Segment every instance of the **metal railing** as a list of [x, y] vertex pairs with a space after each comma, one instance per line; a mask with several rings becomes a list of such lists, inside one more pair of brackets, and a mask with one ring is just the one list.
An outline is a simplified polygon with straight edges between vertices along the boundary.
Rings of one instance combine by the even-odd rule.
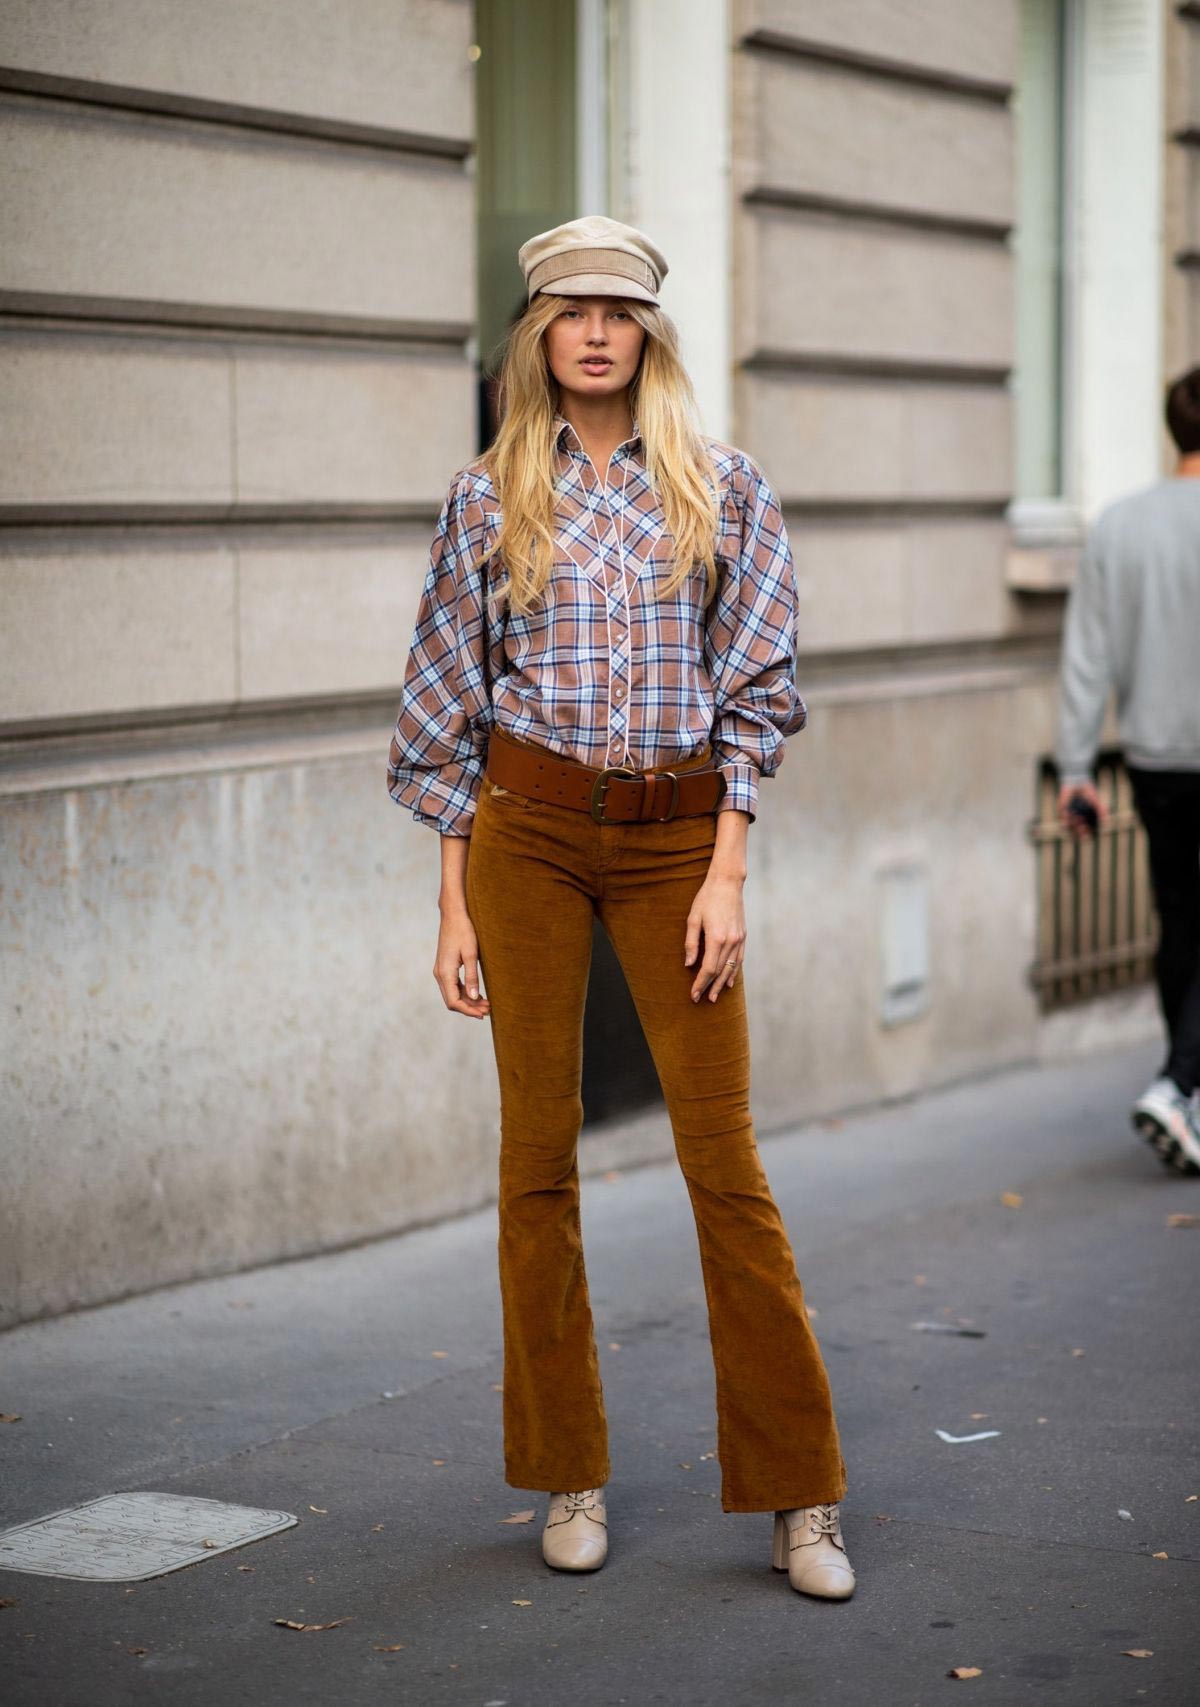
[[1150, 883], [1147, 841], [1134, 807], [1131, 785], [1119, 752], [1103, 752], [1099, 759], [1095, 783], [1109, 813], [1097, 836], [1078, 838], [1060, 825], [1057, 812], [1058, 774], [1051, 759], [1041, 761], [1037, 780], [1036, 813], [1027, 830], [1037, 853], [1037, 954], [1029, 973], [1043, 1010], [1059, 1008], [1146, 982], [1152, 977], [1157, 928]]

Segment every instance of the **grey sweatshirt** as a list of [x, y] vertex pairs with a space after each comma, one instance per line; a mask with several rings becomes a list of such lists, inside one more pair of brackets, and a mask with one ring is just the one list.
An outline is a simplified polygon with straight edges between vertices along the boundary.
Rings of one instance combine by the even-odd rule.
[[1068, 603], [1063, 646], [1057, 759], [1062, 782], [1085, 780], [1093, 766], [1109, 694], [1115, 690], [1119, 731], [1128, 764], [1149, 769], [1200, 770], [1200, 477], [1170, 477], [1116, 502], [1102, 512], [1091, 529]]

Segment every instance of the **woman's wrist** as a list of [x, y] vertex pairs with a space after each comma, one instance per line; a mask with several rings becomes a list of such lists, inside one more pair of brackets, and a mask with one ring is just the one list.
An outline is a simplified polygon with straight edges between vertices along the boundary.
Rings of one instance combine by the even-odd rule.
[[747, 874], [747, 839], [750, 822], [750, 815], [735, 808], [716, 814], [716, 840], [710, 863], [710, 875], [744, 882]]
[[724, 862], [715, 856], [710, 862], [709, 877], [719, 880], [744, 883], [748, 875], [744, 864], [739, 866], [731, 862]]

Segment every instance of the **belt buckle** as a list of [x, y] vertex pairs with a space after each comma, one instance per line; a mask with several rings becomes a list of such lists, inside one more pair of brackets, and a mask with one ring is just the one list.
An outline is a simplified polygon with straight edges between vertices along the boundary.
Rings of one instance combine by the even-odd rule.
[[677, 809], [679, 796], [679, 781], [676, 773], [669, 771], [660, 771], [656, 775], [670, 777], [672, 784], [672, 795], [669, 809], [667, 813], [658, 817], [657, 821], [668, 821], [674, 818]]
[[592, 786], [590, 807], [591, 815], [596, 822], [602, 824], [612, 824], [622, 822], [618, 820], [608, 820], [603, 815], [603, 804], [610, 777], [619, 776], [629, 779], [636, 779], [640, 773], [627, 767], [607, 767], [599, 771]]

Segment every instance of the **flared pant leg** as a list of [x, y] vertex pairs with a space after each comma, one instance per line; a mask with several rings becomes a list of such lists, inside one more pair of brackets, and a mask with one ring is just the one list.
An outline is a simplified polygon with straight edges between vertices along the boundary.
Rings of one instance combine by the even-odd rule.
[[[521, 796], [493, 796], [486, 778], [476, 814], [467, 871], [467, 903], [476, 932], [499, 1080], [501, 1122], [498, 1193], [498, 1257], [503, 1326], [503, 1403], [505, 1480], [510, 1486], [550, 1491], [601, 1486], [610, 1476], [608, 1436], [582, 1243], [577, 1147], [583, 1112], [581, 1092], [583, 1023], [593, 937], [594, 908], [577, 814], [564, 809], [530, 808]], [[562, 835], [553, 835], [554, 819], [561, 820]]]
[[686, 922], [693, 900], [707, 873], [716, 831], [712, 818], [695, 820], [666, 847], [632, 833], [604, 876], [600, 915], [622, 965], [661, 1083], [695, 1219], [706, 1296], [715, 1379], [722, 1504], [724, 1511], [775, 1510], [841, 1500], [847, 1480], [827, 1374], [810, 1322], [789, 1239], [761, 1163], [750, 1108], [750, 1050], [743, 974], [713, 1000], [690, 998], [698, 964], [684, 965]]

